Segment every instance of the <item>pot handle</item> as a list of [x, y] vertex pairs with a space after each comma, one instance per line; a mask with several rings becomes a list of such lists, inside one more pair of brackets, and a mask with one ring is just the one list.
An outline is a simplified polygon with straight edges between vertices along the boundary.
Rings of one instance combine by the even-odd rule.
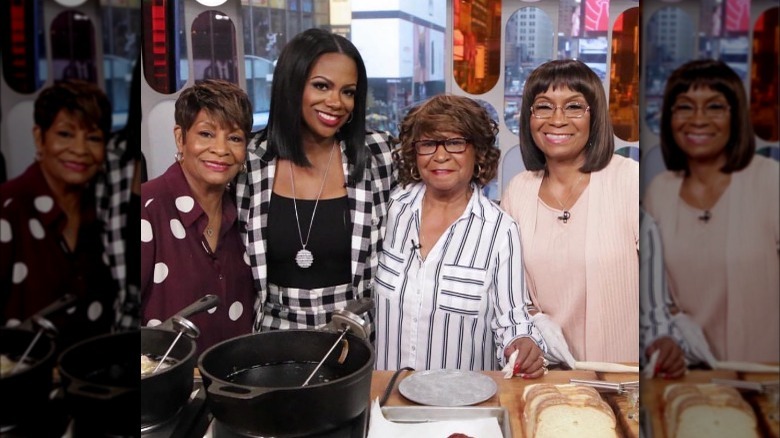
[[276, 391], [276, 389], [268, 388], [251, 387], [226, 384], [221, 384], [214, 382], [207, 387], [207, 393], [215, 397], [219, 397], [229, 399], [238, 399], [247, 401], [256, 399], [257, 398]]
[[181, 316], [187, 318], [194, 314], [207, 310], [220, 304], [220, 298], [216, 295], [212, 294], [208, 294], [178, 312], [170, 318], [169, 318], [156, 327], [157, 328], [165, 329], [175, 331], [172, 322], [173, 316]]
[[131, 389], [123, 389], [111, 387], [100, 386], [83, 382], [79, 382], [73, 381], [66, 387], [65, 392], [76, 396], [106, 401], [111, 400], [133, 390]]
[[373, 299], [368, 297], [363, 297], [352, 301], [343, 309], [355, 315], [359, 316], [373, 308], [375, 304]]
[[35, 329], [34, 320], [37, 317], [47, 319], [51, 315], [63, 309], [70, 307], [76, 303], [77, 297], [71, 294], [66, 294], [61, 297], [36, 313], [21, 323], [19, 327], [20, 328], [33, 331]]

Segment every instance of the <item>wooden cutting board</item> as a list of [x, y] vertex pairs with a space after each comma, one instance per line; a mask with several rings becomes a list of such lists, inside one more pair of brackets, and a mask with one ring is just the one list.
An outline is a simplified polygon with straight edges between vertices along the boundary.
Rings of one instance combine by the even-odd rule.
[[[768, 436], [774, 438], [780, 438], [780, 422], [773, 418], [771, 414], [778, 415], [780, 407], [772, 406], [767, 394], [758, 394], [754, 392], [748, 392], [743, 394], [746, 399], [751, 405], [756, 413], [764, 436]], [[780, 379], [780, 375], [772, 373], [739, 373], [740, 380], [764, 382], [769, 381], [776, 381]]]
[[[638, 380], [638, 373], [598, 373], [590, 371], [550, 371], [547, 376], [533, 380], [526, 380], [515, 377], [511, 379], [512, 391], [501, 397], [500, 404], [508, 409], [512, 420], [513, 436], [518, 437], [524, 437], [524, 424], [522, 396], [526, 386], [536, 383], [568, 384], [570, 379], [593, 380], [600, 380], [614, 382], [625, 382]], [[629, 419], [629, 402], [625, 395], [603, 393], [602, 397], [614, 410], [618, 419], [618, 432], [621, 437], [630, 438], [639, 438], [639, 423]]]
[[[638, 373], [598, 373], [590, 371], [575, 371], [551, 370], [547, 375], [537, 379], [525, 379], [518, 377], [503, 379], [503, 373], [496, 371], [487, 371], [482, 373], [492, 378], [496, 382], [498, 389], [496, 394], [489, 399], [475, 406], [500, 407], [506, 408], [509, 415], [514, 438], [524, 438], [523, 432], [522, 397], [525, 388], [529, 385], [537, 383], [568, 384], [571, 379], [619, 381], [621, 382], [638, 380]], [[628, 401], [624, 398], [621, 402], [617, 395], [613, 394], [616, 400], [612, 405], [616, 412], [620, 426], [621, 436], [629, 438], [638, 438], [638, 423], [635, 427], [628, 420]], [[388, 385], [393, 371], [374, 371], [371, 388], [371, 399], [381, 397]], [[418, 405], [406, 399], [398, 390], [398, 385], [403, 378], [408, 377], [412, 372], [403, 372], [397, 380], [385, 406], [413, 406]], [[609, 404], [609, 395], [603, 394]]]
[[[602, 395], [612, 407], [616, 414], [619, 426], [623, 434], [627, 438], [639, 438], [639, 433], [640, 425], [638, 419], [638, 408], [632, 411], [630, 397], [628, 393], [623, 394], [611, 393], [606, 393]], [[603, 380], [609, 382], [633, 382], [639, 380], [639, 373], [598, 373], [598, 380]]]
[[640, 403], [647, 411], [652, 422], [652, 430], [654, 438], [666, 438], [663, 419], [663, 411], [664, 407], [663, 396], [665, 390], [668, 385], [678, 383], [710, 383], [712, 378], [733, 379], [738, 379], [738, 373], [733, 371], [699, 370], [689, 370], [685, 376], [679, 379], [670, 379], [668, 380], [658, 377], [651, 379], [643, 379], [640, 389]]
[[514, 377], [510, 379], [503, 379], [507, 390], [503, 392], [500, 400], [501, 406], [507, 408], [512, 424], [513, 437], [520, 438], [524, 437], [524, 432], [523, 403], [522, 398], [525, 388], [529, 385], [539, 383], [562, 384], [568, 384], [570, 379], [576, 379], [597, 380], [596, 372], [586, 371], [576, 371], [550, 370], [547, 375], [537, 379], [525, 379], [518, 377]]

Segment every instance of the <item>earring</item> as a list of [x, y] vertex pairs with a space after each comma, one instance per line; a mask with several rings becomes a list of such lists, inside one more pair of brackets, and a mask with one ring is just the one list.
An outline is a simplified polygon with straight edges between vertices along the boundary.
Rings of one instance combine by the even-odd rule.
[[479, 179], [481, 177], [482, 173], [482, 168], [480, 164], [478, 163], [476, 163], [476, 171], [475, 178]]
[[346, 122], [345, 123], [345, 124], [349, 124], [353, 119], [354, 113], [352, 112], [350, 112], [350, 114]]
[[246, 173], [247, 171], [247, 169], [246, 162], [243, 162], [241, 167], [240, 169], [240, 173]]
[[[421, 179], [421, 177], [419, 173], [419, 169], [415, 166], [410, 169], [410, 173], [411, 177], [414, 181], [420, 181]], [[415, 176], [415, 171], [417, 171], [417, 173]]]
[[183, 158], [183, 153], [178, 151], [174, 154], [175, 161], [177, 162], [181, 162]]

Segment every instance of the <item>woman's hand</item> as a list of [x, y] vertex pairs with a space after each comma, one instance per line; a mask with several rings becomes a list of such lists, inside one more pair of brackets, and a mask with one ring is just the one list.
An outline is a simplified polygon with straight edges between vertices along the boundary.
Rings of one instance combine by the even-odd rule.
[[514, 340], [505, 348], [504, 354], [507, 359], [515, 350], [519, 351], [513, 372], [514, 375], [519, 375], [524, 378], [528, 379], [542, 377], [547, 371], [547, 367], [548, 363], [541, 350], [531, 337], [523, 337]]
[[678, 378], [684, 375], [687, 367], [685, 360], [684, 354], [682, 350], [675, 340], [670, 337], [666, 336], [657, 339], [646, 349], [646, 353], [649, 358], [656, 350], [660, 352], [656, 363], [654, 373], [659, 375], [664, 378]]

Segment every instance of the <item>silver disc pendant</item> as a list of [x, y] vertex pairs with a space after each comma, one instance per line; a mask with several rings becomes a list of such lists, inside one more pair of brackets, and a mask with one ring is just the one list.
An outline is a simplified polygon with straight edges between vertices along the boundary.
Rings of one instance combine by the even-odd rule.
[[304, 248], [298, 251], [295, 258], [297, 264], [302, 268], [309, 268], [313, 263], [313, 254], [308, 250]]

